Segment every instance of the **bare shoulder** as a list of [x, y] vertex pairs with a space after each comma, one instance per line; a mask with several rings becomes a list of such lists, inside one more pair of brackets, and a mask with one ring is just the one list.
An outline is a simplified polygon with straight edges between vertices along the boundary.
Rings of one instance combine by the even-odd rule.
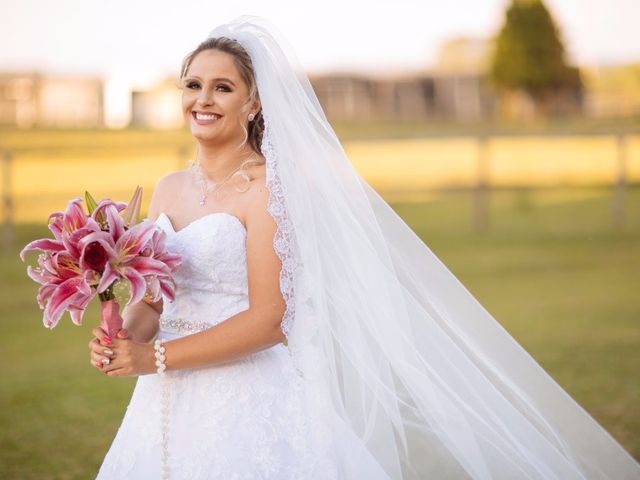
[[169, 172], [163, 176], [157, 181], [153, 191], [148, 211], [147, 218], [152, 221], [155, 221], [161, 212], [165, 211], [171, 204], [172, 200], [176, 194], [178, 192], [187, 172], [185, 169]]
[[260, 165], [255, 167], [251, 170], [252, 176], [251, 189], [252, 191], [251, 196], [259, 196], [264, 195], [267, 188], [266, 185], [266, 171], [264, 165]]
[[261, 165], [252, 169], [253, 178], [251, 182], [251, 187], [247, 193], [248, 195], [246, 207], [247, 211], [245, 216], [247, 220], [247, 227], [251, 223], [261, 223], [271, 218], [267, 210], [270, 193], [266, 183], [265, 166]]

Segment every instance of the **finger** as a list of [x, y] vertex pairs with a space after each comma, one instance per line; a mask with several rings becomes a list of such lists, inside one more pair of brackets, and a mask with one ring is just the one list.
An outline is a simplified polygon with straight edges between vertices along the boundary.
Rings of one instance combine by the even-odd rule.
[[99, 366], [109, 365], [109, 364], [113, 362], [113, 358], [110, 357], [105, 355], [100, 355], [96, 353], [92, 353], [91, 357], [91, 361], [95, 364], [100, 364]]
[[110, 358], [106, 356], [102, 355], [101, 357], [105, 358], [109, 358], [109, 363], [105, 363], [104, 366], [107, 370], [111, 370], [119, 368], [122, 368], [126, 362], [124, 358], [121, 357], [123, 356], [118, 356], [117, 352], [114, 352], [114, 356]]
[[99, 357], [98, 360], [102, 365], [104, 367], [109, 366], [111, 363], [111, 359], [108, 357]]
[[118, 331], [117, 336], [117, 338], [122, 339], [130, 338], [129, 337], [129, 332], [127, 329], [123, 328], [122, 328]]
[[96, 368], [99, 369], [101, 369], [103, 365], [101, 362], [97, 361], [95, 361], [92, 357], [90, 360], [91, 365]]
[[98, 327], [94, 327], [96, 328], [92, 329], [92, 333], [98, 340], [102, 345], [111, 345], [112, 343], [112, 339], [100, 328]]
[[101, 343], [94, 339], [95, 340], [90, 343], [91, 352], [97, 353], [98, 354], [110, 356], [112, 357], [114, 355], [114, 351], [113, 348], [107, 347], [102, 345]]
[[91, 332], [96, 338], [101, 338], [106, 335], [108, 335], [108, 333], [98, 326], [95, 327], [94, 326]]

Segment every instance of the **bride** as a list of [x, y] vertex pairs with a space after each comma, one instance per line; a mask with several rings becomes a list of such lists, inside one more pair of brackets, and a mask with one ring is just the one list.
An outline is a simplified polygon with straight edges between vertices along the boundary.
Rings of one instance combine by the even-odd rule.
[[136, 386], [118, 431], [97, 475], [99, 479], [492, 479], [640, 479], [640, 465], [530, 357], [464, 287], [390, 207], [353, 169], [290, 46], [266, 20], [244, 15], [218, 27], [184, 61], [181, 76], [184, 113], [199, 150], [191, 166], [163, 177], [155, 187], [147, 217], [166, 232], [167, 247], [183, 256], [176, 278], [175, 300], [143, 301], [124, 310], [125, 326], [113, 340], [97, 327], [90, 345], [92, 363], [109, 376], [138, 376]]

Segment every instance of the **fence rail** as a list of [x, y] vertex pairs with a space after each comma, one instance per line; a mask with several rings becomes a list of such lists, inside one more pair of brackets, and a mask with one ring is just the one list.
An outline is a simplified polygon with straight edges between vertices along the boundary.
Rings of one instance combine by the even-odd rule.
[[[24, 211], [32, 212], [37, 206], [45, 211], [53, 210], [50, 205], [37, 205], [42, 196], [52, 199], [56, 196], [68, 199], [71, 191], [76, 191], [79, 179], [83, 180], [82, 190], [89, 188], [102, 189], [110, 195], [131, 190], [130, 186], [147, 182], [151, 187], [162, 172], [184, 167], [194, 147], [189, 145], [127, 141], [112, 145], [87, 142], [83, 144], [46, 146], [40, 145], [3, 148], [0, 144], [2, 185], [2, 248], [12, 248], [15, 241], [15, 223], [24, 220]], [[450, 168], [464, 169], [465, 185], [461, 188], [472, 195], [471, 222], [476, 231], [486, 231], [490, 224], [490, 193], [497, 188], [506, 188], [492, 177], [492, 169], [498, 160], [491, 146], [500, 139], [511, 138], [541, 137], [551, 139], [564, 138], [599, 137], [613, 140], [613, 147], [597, 160], [607, 164], [607, 170], [611, 169], [604, 181], [612, 187], [611, 223], [613, 228], [624, 226], [628, 213], [627, 190], [631, 184], [640, 183], [640, 132], [635, 132], [549, 135], [536, 134], [513, 136], [481, 134], [470, 137], [454, 137], [426, 138], [426, 142], [442, 139], [467, 144], [461, 155], [464, 165]], [[361, 174], [377, 188], [375, 179], [367, 177], [389, 178], [387, 174], [402, 171], [402, 158], [378, 169], [369, 171], [367, 166], [376, 164], [375, 156], [357, 150], [350, 152], [347, 144], [347, 150], [357, 169], [362, 166]], [[438, 154], [431, 151], [411, 151], [411, 158], [406, 162], [436, 162]], [[413, 167], [407, 169], [406, 185], [400, 176], [396, 178], [397, 188], [403, 189], [416, 179], [411, 177]], [[444, 183], [437, 189], [432, 185], [419, 187], [425, 192], [438, 190], [446, 186], [447, 170], [446, 164], [441, 171]], [[385, 155], [393, 160], [394, 150], [400, 143], [393, 143]], [[634, 146], [634, 168], [630, 170], [631, 158], [631, 138]], [[22, 208], [20, 216], [16, 214], [17, 207], [29, 205], [28, 209]], [[375, 152], [378, 146], [374, 141], [368, 151]], [[451, 143], [439, 148], [447, 150]], [[549, 155], [564, 155], [552, 151]], [[416, 139], [406, 139], [410, 143]]]

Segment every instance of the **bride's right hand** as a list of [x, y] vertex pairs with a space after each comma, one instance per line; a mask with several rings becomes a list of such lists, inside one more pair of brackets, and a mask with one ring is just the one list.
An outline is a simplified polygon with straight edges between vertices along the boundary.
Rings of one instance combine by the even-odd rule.
[[108, 345], [112, 342], [106, 334], [102, 339], [95, 337], [89, 342], [90, 356], [90, 360], [93, 366], [99, 369], [110, 362], [113, 356], [113, 352]]

